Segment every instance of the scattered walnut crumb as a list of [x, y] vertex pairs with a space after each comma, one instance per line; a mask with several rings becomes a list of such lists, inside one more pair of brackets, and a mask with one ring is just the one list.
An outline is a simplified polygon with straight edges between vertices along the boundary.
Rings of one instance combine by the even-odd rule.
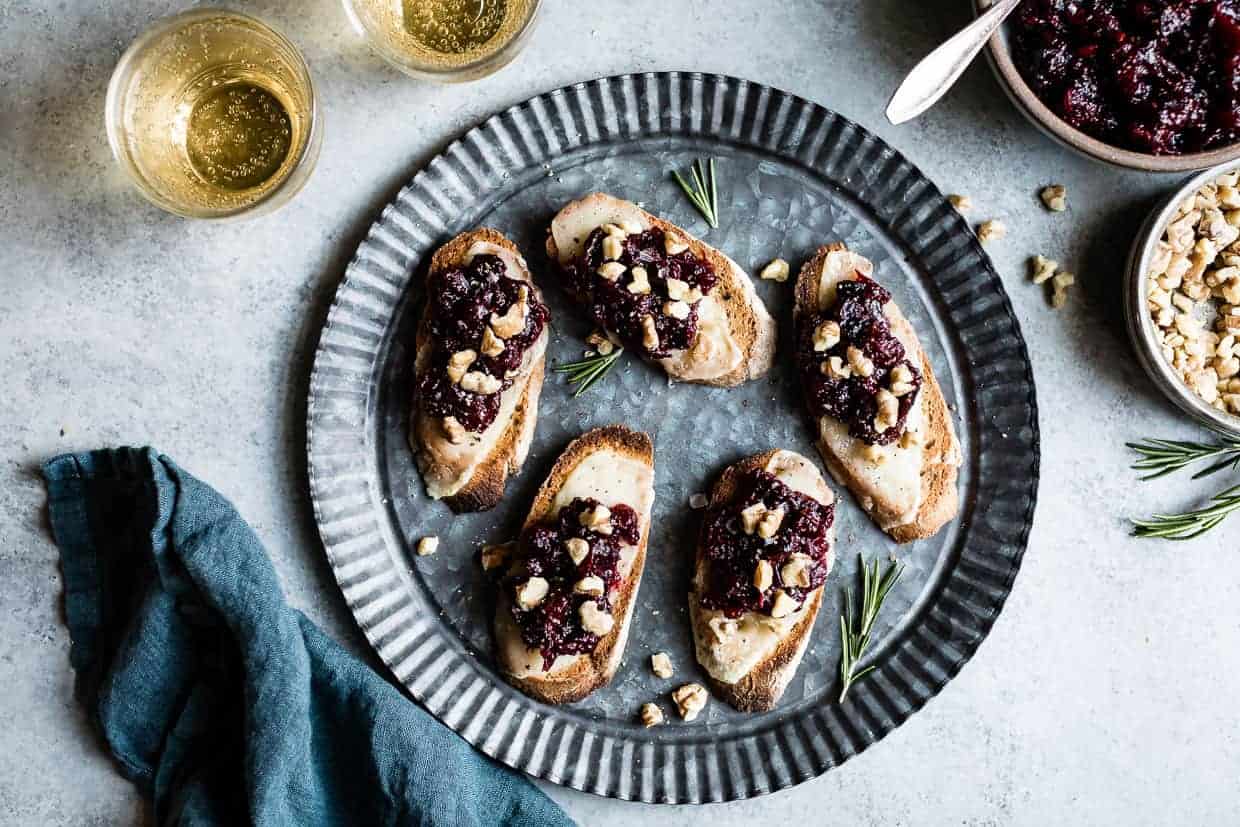
[[690, 683], [680, 687], [672, 693], [672, 699], [677, 705], [681, 718], [686, 721], [693, 721], [707, 704], [709, 697], [705, 688], [700, 683]]
[[431, 536], [420, 539], [415, 550], [419, 556], [428, 556], [433, 554], [437, 551], [439, 544], [439, 538], [436, 536]]
[[973, 201], [970, 197], [965, 195], [954, 194], [948, 196], [948, 200], [952, 207], [962, 214], [970, 212], [974, 207]]
[[646, 728], [650, 728], [660, 725], [664, 723], [664, 716], [661, 709], [654, 703], [648, 702], [642, 705], [640, 715], [643, 724]]
[[664, 652], [659, 652], [651, 656], [651, 666], [652, 670], [657, 677], [665, 679], [672, 677], [674, 671], [670, 656]]
[[761, 279], [766, 280], [770, 280], [782, 283], [787, 281], [790, 273], [790, 268], [788, 262], [781, 258], [776, 258], [766, 265], [762, 270], [760, 274]]
[[1002, 240], [1006, 236], [1007, 232], [1006, 226], [999, 220], [995, 219], [991, 219], [983, 222], [977, 228], [977, 237], [980, 242], [984, 244], [989, 242]]
[[1062, 212], [1067, 209], [1066, 188], [1062, 185], [1050, 185], [1041, 190], [1040, 197], [1046, 208], [1054, 212]]
[[1059, 265], [1057, 261], [1048, 259], [1041, 255], [1036, 255], [1030, 260], [1031, 270], [1031, 280], [1036, 285], [1041, 285], [1053, 278], [1058, 269]]

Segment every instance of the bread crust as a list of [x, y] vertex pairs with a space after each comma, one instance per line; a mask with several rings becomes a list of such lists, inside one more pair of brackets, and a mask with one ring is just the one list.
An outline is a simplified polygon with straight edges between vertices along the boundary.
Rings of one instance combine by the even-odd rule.
[[[772, 366], [776, 350], [777, 326], [756, 292], [752, 280], [737, 263], [718, 250], [706, 244], [683, 229], [628, 202], [605, 193], [595, 192], [569, 203], [561, 211], [559, 215], [609, 202], [618, 203], [637, 212], [650, 226], [676, 233], [685, 239], [694, 255], [709, 261], [719, 277], [719, 282], [710, 294], [717, 299], [727, 318], [729, 331], [743, 353], [740, 364], [729, 373], [709, 379], [686, 379], [678, 376], [666, 360], [652, 360], [664, 368], [674, 380], [720, 387], [733, 387], [766, 374]], [[560, 251], [549, 229], [545, 249], [552, 261], [560, 262]]]
[[[577, 701], [610, 682], [620, 662], [627, 639], [635, 599], [644, 569], [650, 528], [648, 516], [639, 515], [642, 521], [641, 536], [629, 574], [618, 587], [614, 604], [613, 616], [620, 620], [608, 635], [603, 637], [592, 653], [577, 656], [569, 666], [548, 674], [519, 677], [509, 673], [500, 659], [501, 672], [510, 683], [528, 695], [547, 704], [559, 704]], [[573, 441], [560, 456], [539, 489], [523, 526], [523, 530], [550, 518], [556, 496], [574, 469], [589, 455], [600, 450], [609, 450], [635, 459], [653, 469], [654, 451], [649, 435], [618, 425], [612, 425], [590, 431]], [[494, 620], [494, 632], [498, 642], [505, 633], [502, 622], [511, 608], [510, 599], [501, 589]]]
[[[929, 359], [913, 331], [917, 344], [916, 358], [921, 367], [923, 382], [921, 390], [926, 426], [922, 448], [921, 501], [914, 519], [885, 529], [890, 536], [900, 544], [931, 537], [956, 516], [959, 507], [957, 488], [959, 456], [951, 415]], [[837, 242], [820, 247], [799, 273], [795, 290], [795, 316], [798, 322], [804, 314], [817, 311], [819, 278], [828, 253], [847, 250], [846, 245]], [[815, 423], [816, 445], [833, 478], [856, 494], [861, 486], [860, 479], [829, 449]], [[880, 526], [900, 517], [899, 510], [876, 495], [867, 507], [863, 497], [857, 496], [863, 508]]]
[[[804, 615], [779, 642], [776, 648], [759, 662], [737, 682], [729, 684], [715, 678], [707, 672], [707, 679], [714, 694], [741, 712], [764, 712], [773, 708], [798, 668], [808, 643], [823, 598], [823, 586], [811, 593]], [[709, 508], [721, 507], [735, 499], [741, 478], [750, 471], [764, 468], [780, 451], [772, 450], [740, 461], [724, 470], [712, 489]], [[701, 634], [706, 624], [699, 619], [701, 610], [699, 591], [704, 580], [706, 566], [703, 525], [695, 551], [694, 586], [689, 598], [691, 622], [695, 636]], [[833, 564], [836, 550], [833, 540], [828, 565]]]
[[[485, 458], [476, 466], [466, 484], [454, 494], [442, 499], [454, 513], [487, 511], [502, 499], [508, 476], [520, 470], [529, 448], [537, 421], [538, 405], [545, 375], [545, 351], [532, 364], [511, 417], [500, 436]], [[520, 258], [520, 251], [514, 243], [494, 229], [481, 228], [457, 235], [432, 255], [429, 273], [433, 273], [465, 264], [470, 249], [479, 242], [494, 244]], [[434, 439], [446, 439], [423, 413], [415, 398], [411, 419], [410, 440], [424, 478], [431, 478], [451, 470], [448, 466], [440, 463], [433, 448]], [[415, 337], [418, 354], [429, 351], [431, 343], [428, 312], [424, 312]], [[546, 330], [534, 346], [545, 349], [547, 334]], [[530, 276], [530, 290], [540, 295]]]

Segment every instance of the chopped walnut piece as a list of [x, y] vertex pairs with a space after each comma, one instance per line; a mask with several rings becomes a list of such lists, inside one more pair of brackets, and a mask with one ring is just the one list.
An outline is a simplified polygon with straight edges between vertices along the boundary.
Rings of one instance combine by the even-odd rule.
[[647, 350], [654, 351], [658, 349], [660, 341], [655, 321], [652, 316], [643, 316], [641, 322], [641, 326], [643, 338], [642, 341], [643, 345]]
[[475, 351], [466, 349], [452, 354], [449, 358], [446, 370], [449, 380], [454, 384], [459, 384], [471, 365], [477, 360], [477, 354]]
[[757, 534], [764, 539], [771, 539], [777, 535], [785, 514], [782, 508], [769, 510], [764, 513], [758, 523], [757, 528]]
[[992, 219], [981, 223], [977, 229], [977, 237], [980, 242], [984, 244], [989, 242], [1002, 240], [1006, 235], [1007, 231], [1006, 226], [1000, 221], [996, 219]]
[[642, 295], [649, 294], [651, 290], [648, 273], [645, 267], [638, 266], [633, 268], [630, 272], [632, 279], [627, 288], [629, 292], [635, 295]]
[[870, 377], [873, 373], [875, 368], [873, 362], [866, 356], [862, 350], [854, 346], [848, 346], [846, 353], [847, 359], [853, 373], [862, 377]]
[[948, 200], [952, 207], [962, 214], [970, 212], [974, 208], [974, 204], [970, 196], [954, 194], [948, 196]]
[[787, 281], [790, 273], [790, 268], [788, 262], [781, 258], [776, 258], [766, 265], [760, 273], [760, 278], [764, 280], [770, 280], [782, 283]]
[[1062, 185], [1053, 185], [1044, 188], [1040, 194], [1041, 199], [1047, 209], [1056, 212], [1062, 212], [1067, 209], [1066, 188]]
[[500, 355], [505, 350], [505, 344], [503, 339], [496, 335], [492, 328], [489, 326], [484, 330], [480, 346], [480, 350], [483, 355], [494, 357]]
[[518, 607], [525, 610], [533, 609], [540, 604], [549, 592], [549, 582], [544, 578], [536, 576], [528, 579], [516, 587], [516, 598]]
[[573, 589], [575, 593], [599, 596], [603, 595], [606, 590], [606, 586], [602, 578], [596, 575], [590, 575], [576, 582]]
[[1040, 255], [1036, 255], [1030, 260], [1031, 268], [1031, 280], [1036, 285], [1041, 285], [1053, 278], [1059, 266], [1058, 262], [1046, 258]]
[[611, 514], [610, 510], [606, 505], [598, 504], [593, 508], [582, 512], [579, 516], [579, 524], [600, 534], [607, 535], [612, 534]]
[[755, 568], [753, 579], [753, 585], [760, 593], [764, 593], [773, 583], [774, 572], [771, 563], [766, 560], [760, 560]]
[[672, 233], [666, 233], [664, 245], [666, 254], [670, 256], [678, 255], [688, 250], [690, 246], [680, 237]]
[[590, 552], [590, 548], [589, 544], [586, 540], [579, 538], [572, 538], [565, 541], [564, 545], [572, 560], [575, 565], [580, 565]]
[[598, 331], [593, 331], [587, 338], [587, 343], [593, 346], [599, 355], [606, 356], [614, 352], [615, 348], [615, 344], [611, 341], [605, 333]]
[[428, 556], [434, 554], [437, 550], [439, 546], [439, 538], [435, 536], [430, 536], [420, 539], [417, 545], [416, 551], [419, 556]]
[[741, 517], [743, 532], [750, 535], [754, 534], [760, 521], [767, 510], [765, 505], [761, 503], [755, 503], [741, 511]]
[[624, 265], [615, 261], [608, 261], [599, 266], [596, 271], [598, 275], [610, 281], [616, 281], [627, 271]]
[[467, 439], [468, 433], [461, 423], [453, 416], [447, 416], [442, 419], [442, 428], [450, 443], [456, 445], [463, 444]]
[[476, 371], [472, 371], [465, 374], [460, 381], [460, 387], [466, 391], [483, 395], [491, 395], [501, 390], [502, 382], [499, 378]]
[[521, 286], [519, 290], [519, 296], [517, 301], [513, 302], [503, 316], [492, 313], [490, 317], [490, 329], [494, 331], [495, 335], [505, 340], [516, 336], [525, 329], [527, 320], [529, 306], [528, 301], [529, 292], [527, 287]]
[[823, 352], [828, 351], [839, 343], [842, 335], [842, 331], [838, 322], [828, 320], [819, 324], [815, 329], [813, 335], [813, 349], [817, 352]]
[[647, 702], [642, 705], [640, 716], [644, 727], [651, 728], [660, 725], [664, 723], [664, 716], [662, 711], [655, 703]]
[[822, 373], [830, 378], [840, 380], [849, 378], [852, 374], [852, 368], [845, 365], [841, 357], [837, 356], [832, 356], [821, 363], [820, 368]]
[[619, 237], [612, 235], [607, 235], [602, 242], [602, 251], [604, 259], [608, 261], [614, 261], [620, 259], [623, 254], [623, 245], [622, 241]]
[[686, 721], [693, 721], [706, 706], [709, 698], [707, 691], [701, 684], [691, 683], [680, 687], [672, 693], [672, 699], [677, 705], [681, 718]]
[[781, 579], [784, 585], [802, 588], [809, 588], [811, 581], [812, 558], [804, 554], [797, 553], [792, 555], [780, 570]]
[[672, 663], [669, 655], [665, 652], [660, 652], [652, 655], [651, 660], [651, 666], [652, 670], [657, 677], [665, 679], [672, 677], [674, 672]]
[[590, 600], [583, 603], [579, 610], [579, 618], [583, 629], [600, 637], [608, 635], [614, 627], [615, 621], [614, 617], [599, 607], [596, 601]]
[[687, 299], [691, 292], [690, 285], [685, 281], [675, 278], [667, 278], [666, 285], [669, 298], [675, 301], [683, 301]]
[[680, 320], [684, 320], [688, 318], [690, 314], [690, 307], [685, 301], [669, 301], [664, 303], [662, 308], [664, 315]]

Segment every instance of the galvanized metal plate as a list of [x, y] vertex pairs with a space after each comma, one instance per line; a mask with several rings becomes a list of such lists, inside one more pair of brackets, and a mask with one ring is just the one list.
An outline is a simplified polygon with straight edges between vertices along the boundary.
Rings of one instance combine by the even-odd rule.
[[[652, 802], [726, 801], [771, 792], [817, 776], [879, 740], [935, 695], [973, 654], [998, 614], [1016, 576], [1033, 517], [1039, 462], [1035, 393], [1025, 344], [999, 278], [967, 226], [932, 183], [901, 155], [865, 129], [809, 101], [745, 80], [689, 73], [658, 73], [607, 78], [551, 92], [499, 113], [459, 139], [413, 178], [376, 221], [346, 273], [320, 338], [308, 403], [309, 470], [315, 513], [331, 566], [357, 622], [396, 678], [435, 715], [484, 752], [531, 775], [602, 795]], [[531, 456], [499, 507], [485, 514], [456, 516], [426, 496], [407, 443], [413, 337], [421, 282], [432, 251], [458, 232], [477, 226], [495, 226], [521, 245], [554, 313], [549, 365], [580, 358], [589, 329], [558, 289], [542, 248], [550, 218], [564, 202], [597, 189], [628, 198], [692, 231], [754, 272], [778, 255], [798, 266], [821, 244], [840, 239], [876, 262], [877, 272], [919, 332], [954, 411], [966, 460], [960, 477], [961, 515], [933, 539], [899, 547], [875, 528], [845, 492], [840, 492], [837, 559], [807, 655], [775, 711], [745, 716], [716, 701], [693, 723], [680, 723], [667, 696], [674, 687], [703, 677], [694, 660], [685, 602], [697, 519], [687, 502], [732, 461], [777, 446], [816, 458], [790, 361], [792, 284], [760, 283], [757, 289], [781, 325], [781, 356], [769, 378], [728, 390], [669, 384], [662, 374], [633, 359], [580, 400], [549, 372]], [[578, 704], [555, 708], [537, 703], [508, 686], [495, 670], [490, 632], [491, 600], [474, 554], [482, 543], [513, 538], [541, 480], [567, 442], [588, 428], [617, 421], [649, 432], [656, 443], [656, 503], [650, 550], [625, 660], [613, 683]], [[858, 554], [900, 558], [908, 567], [877, 625], [871, 671], [842, 705], [835, 702], [840, 588], [855, 585]], [[706, 156], [718, 159], [722, 228], [710, 230], [671, 181], [669, 171]], [[645, 730], [636, 718], [641, 703], [660, 700], [670, 724]], [[677, 674], [663, 681], [649, 671], [649, 654], [670, 651]], [[430, 534], [442, 539], [437, 555], [417, 558], [412, 548]]]

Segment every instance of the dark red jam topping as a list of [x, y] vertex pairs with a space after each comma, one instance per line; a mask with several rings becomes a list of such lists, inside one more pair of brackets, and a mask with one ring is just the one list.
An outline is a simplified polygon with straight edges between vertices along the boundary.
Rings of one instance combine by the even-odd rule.
[[[627, 236], [623, 242], [623, 252], [619, 260], [627, 270], [614, 282], [598, 274], [598, 268], [605, 262], [602, 247], [606, 233], [600, 228], [591, 233], [580, 256], [564, 267], [564, 285], [577, 301], [587, 306], [592, 322], [621, 339], [625, 347], [650, 358], [666, 358], [676, 351], [687, 349], [696, 338], [698, 326], [698, 309], [695, 302], [691, 303], [688, 317], [682, 320], [663, 313], [663, 306], [669, 300], [667, 279], [678, 279], [705, 295], [718, 283], [718, 277], [709, 261], [696, 257], [690, 249], [672, 256], [665, 251], [665, 232], [657, 227]], [[631, 269], [637, 265], [646, 270], [651, 290], [644, 294], [634, 294], [627, 289], [632, 280]], [[659, 343], [655, 349], [645, 348], [642, 321], [648, 315], [655, 320]]]
[[1073, 127], [1112, 145], [1152, 154], [1179, 154], [1222, 146], [1240, 140], [1240, 0], [1025, 0], [1013, 16], [1014, 59], [1022, 75], [1043, 102]]
[[[507, 277], [505, 263], [496, 255], [476, 255], [468, 265], [432, 273], [428, 282], [428, 306], [430, 333], [433, 348], [430, 365], [419, 381], [418, 394], [426, 414], [436, 418], [452, 416], [469, 432], [480, 433], [492, 423], [498, 414], [502, 391], [512, 384], [514, 372], [520, 367], [525, 353], [541, 334], [549, 318], [549, 311], [525, 282]], [[528, 306], [525, 329], [504, 342], [504, 350], [496, 356], [485, 356], [481, 350], [481, 340], [493, 313], [501, 317], [518, 301], [522, 286], [528, 289]], [[486, 395], [467, 391], [449, 379], [446, 369], [452, 354], [470, 349], [477, 354], [476, 361], [467, 369], [502, 379], [501, 392]]]
[[[748, 612], [770, 613], [777, 591], [782, 590], [801, 604], [808, 593], [821, 586], [827, 578], [830, 547], [828, 532], [834, 521], [834, 507], [823, 505], [813, 498], [792, 489], [764, 470], [756, 469], [744, 475], [740, 484], [739, 495], [733, 502], [708, 512], [703, 527], [703, 546], [708, 564], [702, 604], [705, 608], [719, 610], [731, 619]], [[744, 532], [741, 511], [758, 503], [771, 510], [783, 509], [784, 516], [777, 533], [769, 539]], [[781, 567], [795, 553], [811, 558], [808, 588], [783, 583]], [[773, 568], [773, 584], [761, 593], [754, 585], [755, 571], [760, 560], [767, 560]]]
[[[579, 516], [600, 504], [591, 498], [576, 498], [559, 512], [556, 520], [531, 526], [522, 534], [518, 552], [519, 562], [514, 573], [505, 578], [503, 586], [513, 598], [512, 613], [526, 645], [541, 652], [547, 669], [558, 655], [577, 655], [592, 652], [601, 638], [581, 627], [579, 611], [582, 604], [593, 599], [603, 611], [612, 612], [612, 593], [622, 582], [619, 567], [621, 546], [637, 546], [640, 539], [637, 513], [630, 507], [622, 504], [610, 507], [612, 534], [606, 535], [582, 526]], [[534, 575], [546, 579], [549, 585], [548, 594], [538, 605], [528, 610], [520, 608], [515, 600], [516, 588]], [[575, 584], [590, 575], [601, 577], [605, 585], [605, 594], [600, 596], [573, 593]], [[591, 550], [579, 565], [574, 562], [564, 544], [571, 538], [585, 539]]]
[[[908, 414], [921, 388], [922, 378], [920, 371], [906, 358], [905, 348], [892, 332], [882, 307], [891, 299], [889, 292], [869, 278], [857, 273], [856, 280], [842, 281], [836, 286], [836, 303], [825, 311], [803, 317], [798, 332], [798, 363], [805, 395], [811, 412], [815, 417], [828, 416], [848, 424], [851, 435], [870, 444], [887, 445], [897, 440], [904, 430]], [[877, 396], [880, 389], [890, 386], [889, 375], [897, 365], [904, 365], [910, 373], [912, 390], [899, 397], [898, 419], [894, 425], [880, 432], [874, 426], [878, 411]], [[822, 372], [821, 365], [833, 356], [839, 357], [843, 365], [848, 366], [847, 350], [851, 346], [860, 349], [875, 366], [872, 375], [864, 378], [855, 372], [846, 379], [831, 378]], [[828, 351], [815, 351], [813, 341], [816, 328], [825, 320], [839, 323], [841, 340]]]

